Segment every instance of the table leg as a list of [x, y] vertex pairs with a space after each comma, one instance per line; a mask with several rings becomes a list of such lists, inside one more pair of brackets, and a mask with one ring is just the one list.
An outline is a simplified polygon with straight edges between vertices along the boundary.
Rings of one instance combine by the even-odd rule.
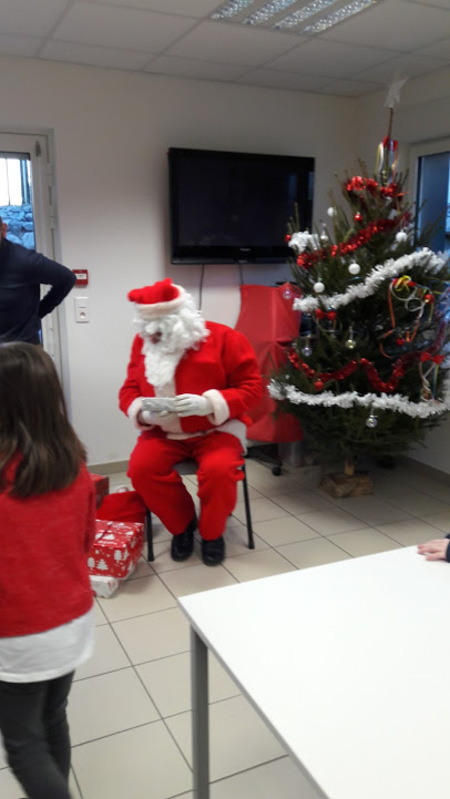
[[191, 664], [192, 710], [192, 734], [193, 756], [193, 790], [194, 799], [209, 799], [209, 730], [208, 707], [208, 671], [207, 646], [191, 626]]

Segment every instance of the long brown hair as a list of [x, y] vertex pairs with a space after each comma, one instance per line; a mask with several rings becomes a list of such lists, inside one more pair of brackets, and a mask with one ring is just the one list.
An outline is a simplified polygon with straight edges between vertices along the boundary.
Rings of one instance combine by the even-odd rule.
[[15, 496], [23, 498], [65, 488], [70, 485], [79, 473], [81, 462], [86, 460], [86, 451], [68, 420], [67, 409], [61, 385], [51, 357], [39, 346], [23, 342], [12, 342], [0, 345], [0, 491], [5, 489], [5, 468], [14, 458], [18, 457], [18, 466], [14, 475], [11, 493]]

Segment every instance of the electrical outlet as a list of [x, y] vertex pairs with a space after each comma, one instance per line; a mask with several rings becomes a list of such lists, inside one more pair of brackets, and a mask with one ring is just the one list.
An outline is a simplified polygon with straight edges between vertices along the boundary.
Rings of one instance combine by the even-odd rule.
[[75, 297], [74, 301], [75, 307], [75, 319], [77, 323], [85, 323], [90, 321], [90, 316], [89, 297]]

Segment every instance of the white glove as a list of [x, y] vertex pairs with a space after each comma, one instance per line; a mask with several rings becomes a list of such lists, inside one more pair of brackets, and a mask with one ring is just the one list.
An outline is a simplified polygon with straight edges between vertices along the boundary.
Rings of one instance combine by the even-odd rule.
[[182, 394], [176, 396], [174, 400], [174, 411], [179, 417], [196, 416], [207, 416], [213, 412], [213, 407], [210, 399], [201, 395], [193, 394]]
[[142, 424], [150, 425], [154, 424], [153, 420], [154, 414], [155, 416], [154, 412], [146, 410], [141, 410], [138, 415], [138, 421]]
[[149, 425], [160, 425], [163, 418], [168, 415], [167, 411], [160, 412], [147, 410], [141, 410], [138, 415], [138, 422], [142, 424]]

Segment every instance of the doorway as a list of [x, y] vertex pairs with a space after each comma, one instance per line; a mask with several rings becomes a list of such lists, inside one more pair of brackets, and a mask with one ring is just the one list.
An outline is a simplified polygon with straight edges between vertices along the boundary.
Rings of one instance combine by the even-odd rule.
[[[55, 220], [53, 194], [53, 171], [48, 136], [43, 134], [36, 135], [30, 134], [0, 133], [0, 215], [8, 225], [8, 239], [28, 248], [36, 250], [55, 260]], [[58, 311], [57, 308], [42, 320], [42, 342], [44, 347], [54, 360], [58, 373], [62, 376], [60, 329]]]

